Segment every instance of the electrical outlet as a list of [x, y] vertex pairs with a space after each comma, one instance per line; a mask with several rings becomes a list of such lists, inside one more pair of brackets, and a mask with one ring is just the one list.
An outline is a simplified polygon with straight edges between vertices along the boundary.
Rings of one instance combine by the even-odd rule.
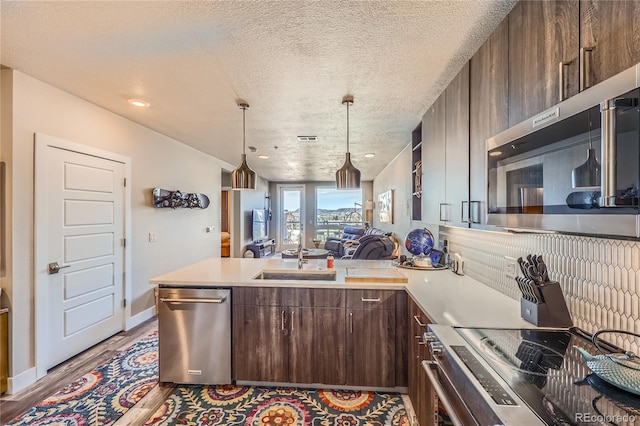
[[157, 242], [157, 233], [155, 232], [149, 232], [148, 236], [149, 242]]
[[508, 256], [505, 256], [505, 275], [508, 277], [512, 278], [516, 278], [518, 275], [518, 264], [516, 259]]

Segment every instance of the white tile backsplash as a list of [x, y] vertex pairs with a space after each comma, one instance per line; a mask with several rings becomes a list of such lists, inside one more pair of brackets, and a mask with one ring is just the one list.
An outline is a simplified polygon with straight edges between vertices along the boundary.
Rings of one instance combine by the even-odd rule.
[[[495, 232], [460, 228], [440, 227], [440, 240], [447, 238], [451, 252], [459, 252], [463, 257], [465, 264], [465, 274], [516, 300], [520, 300], [520, 293], [514, 280], [506, 276], [506, 256], [517, 258], [531, 253], [542, 255], [549, 268], [550, 279], [560, 283], [575, 326], [579, 327], [591, 333], [604, 328], [617, 329], [640, 333], [640, 242], [558, 234], [538, 234]], [[640, 352], [640, 339], [621, 334], [602, 337], [626, 349]]]

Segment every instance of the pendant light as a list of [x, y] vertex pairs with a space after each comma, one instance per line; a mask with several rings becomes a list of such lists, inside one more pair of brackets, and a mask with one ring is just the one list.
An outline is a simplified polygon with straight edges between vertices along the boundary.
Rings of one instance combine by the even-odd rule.
[[576, 189], [578, 188], [587, 189], [596, 189], [596, 187], [600, 187], [601, 177], [601, 169], [600, 164], [596, 157], [596, 151], [592, 144], [591, 133], [592, 128], [591, 113], [591, 109], [588, 112], [588, 129], [589, 147], [586, 161], [581, 165], [572, 170], [572, 187]]
[[243, 151], [240, 166], [233, 171], [231, 175], [232, 185], [232, 190], [254, 190], [256, 186], [256, 175], [254, 171], [247, 166], [245, 149], [246, 141], [246, 136], [245, 115], [246, 111], [249, 107], [249, 105], [245, 103], [239, 103], [238, 107], [243, 110]]
[[361, 173], [351, 162], [349, 148], [349, 106], [353, 104], [353, 96], [345, 96], [343, 99], [342, 104], [347, 106], [347, 151], [344, 165], [336, 172], [336, 183], [337, 189], [356, 189], [360, 188], [360, 179]]

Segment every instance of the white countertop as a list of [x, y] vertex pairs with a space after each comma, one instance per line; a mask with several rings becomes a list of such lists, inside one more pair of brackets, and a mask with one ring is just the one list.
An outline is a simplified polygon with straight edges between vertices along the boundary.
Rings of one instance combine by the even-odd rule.
[[[380, 283], [345, 283], [346, 268], [394, 268], [391, 261], [335, 260], [335, 267], [337, 275], [336, 281], [310, 281], [258, 280], [252, 279], [263, 270], [297, 270], [297, 259], [211, 258], [151, 279], [150, 283], [155, 285], [216, 287], [235, 286], [285, 287], [300, 288], [345, 288], [406, 289], [409, 294], [433, 321], [439, 324], [459, 326], [533, 328], [533, 325], [520, 318], [520, 303], [466, 276], [459, 276], [448, 270], [417, 271], [400, 268], [395, 268], [409, 279], [407, 284]], [[326, 269], [326, 260], [310, 260], [303, 268], [310, 270]]]

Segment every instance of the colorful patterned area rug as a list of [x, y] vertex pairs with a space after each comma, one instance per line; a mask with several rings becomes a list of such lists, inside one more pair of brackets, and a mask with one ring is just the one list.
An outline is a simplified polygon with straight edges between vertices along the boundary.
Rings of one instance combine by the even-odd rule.
[[33, 426], [99, 426], [112, 424], [149, 392], [158, 383], [158, 344], [157, 331], [154, 331], [104, 363], [17, 417], [6, 425], [11, 426], [26, 425]]
[[359, 426], [370, 425], [409, 426], [409, 420], [400, 394], [391, 393], [287, 388], [278, 388], [224, 385], [226, 386], [179, 386], [173, 393], [144, 425], [208, 425], [285, 426]]

